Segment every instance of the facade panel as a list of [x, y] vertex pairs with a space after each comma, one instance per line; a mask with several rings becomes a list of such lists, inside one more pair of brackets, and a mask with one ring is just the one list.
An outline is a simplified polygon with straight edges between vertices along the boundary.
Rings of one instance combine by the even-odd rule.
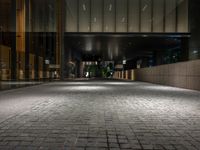
[[92, 0], [91, 3], [91, 31], [94, 32], [102, 32], [103, 26], [102, 28], [103, 23], [102, 25], [103, 20], [102, 22], [103, 16], [103, 1], [101, 0]]
[[90, 7], [90, 0], [79, 0], [79, 13], [78, 17], [79, 15], [79, 20], [78, 24], [79, 28], [79, 32], [89, 32], [91, 31], [90, 22], [90, 10], [91, 12]]
[[115, 2], [117, 1], [113, 0], [104, 0], [104, 32], [115, 32], [116, 28], [115, 24], [116, 16], [116, 9]]
[[128, 21], [127, 16], [127, 0], [116, 0], [116, 32], [127, 32], [127, 25]]
[[140, 16], [140, 0], [130, 0], [128, 1], [129, 7], [128, 5], [129, 9], [128, 22], [129, 23], [128, 27], [128, 31], [131, 32], [139, 32], [140, 30], [140, 26], [139, 28], [140, 24], [140, 18], [139, 20]]
[[153, 20], [152, 18], [153, 24], [153, 32], [164, 32], [164, 0], [153, 0]]
[[188, 0], [178, 0], [177, 6], [178, 10], [178, 13], [177, 20], [178, 18], [177, 23], [177, 32], [188, 32]]
[[166, 0], [165, 3], [166, 1], [165, 6], [166, 6], [165, 9], [166, 10], [165, 13], [165, 32], [176, 32], [176, 0]]
[[156, 32], [188, 32], [188, 0], [66, 0], [66, 32]]
[[[62, 16], [65, 16], [65, 31], [68, 32], [155, 32], [188, 32], [188, 0], [65, 0], [65, 14]], [[34, 32], [40, 32], [44, 31], [51, 32], [56, 32], [56, 4], [54, 0], [49, 0], [49, 4], [44, 8], [41, 7], [44, 2], [40, 2], [40, 5], [33, 1], [32, 10], [33, 8], [32, 17], [33, 23], [32, 28]]]
[[78, 11], [77, 12], [78, 8], [78, 1], [76, 0], [66, 0], [66, 21], [65, 19], [66, 23], [66, 31], [69, 32], [77, 32], [78, 26], [78, 13], [77, 15]]
[[141, 32], [151, 32], [152, 30], [152, 0], [141, 0], [141, 9], [140, 7], [141, 11]]

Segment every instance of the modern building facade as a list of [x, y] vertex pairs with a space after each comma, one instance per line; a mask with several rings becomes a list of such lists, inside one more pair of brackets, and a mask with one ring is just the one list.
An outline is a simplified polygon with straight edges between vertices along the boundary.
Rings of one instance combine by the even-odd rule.
[[64, 79], [71, 77], [80, 77], [84, 76], [84, 65], [88, 62], [96, 63], [98, 66], [104, 62], [108, 61], [112, 61], [114, 65], [123, 65], [123, 60], [127, 62], [124, 65], [123, 70], [134, 69], [142, 67], [157, 66], [157, 65], [174, 63], [199, 58], [199, 31], [198, 27], [199, 23], [198, 14], [200, 10], [195, 0], [41, 0], [0, 0], [0, 45], [1, 80], [34, 80], [54, 78]]

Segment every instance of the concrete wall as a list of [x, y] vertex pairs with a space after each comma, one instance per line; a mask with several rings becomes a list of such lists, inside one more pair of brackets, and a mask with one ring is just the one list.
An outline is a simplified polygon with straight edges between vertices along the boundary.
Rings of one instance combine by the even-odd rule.
[[200, 60], [193, 60], [195, 61], [191, 61], [178, 63], [166, 65], [156, 66], [157, 67], [148, 68], [136, 69], [135, 72], [135, 77], [136, 81], [142, 81], [171, 86], [185, 88], [189, 89], [200, 90]]

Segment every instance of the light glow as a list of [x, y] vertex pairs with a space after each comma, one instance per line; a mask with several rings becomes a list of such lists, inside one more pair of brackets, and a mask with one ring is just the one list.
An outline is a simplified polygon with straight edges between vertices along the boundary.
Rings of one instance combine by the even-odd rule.
[[109, 7], [109, 11], [112, 11], [112, 4], [110, 4]]
[[108, 88], [104, 86], [93, 86], [89, 85], [87, 86], [69, 86], [66, 88], [64, 89], [67, 91], [95, 91], [104, 90], [108, 90]]
[[86, 6], [87, 5], [83, 4], [83, 10], [86, 11]]

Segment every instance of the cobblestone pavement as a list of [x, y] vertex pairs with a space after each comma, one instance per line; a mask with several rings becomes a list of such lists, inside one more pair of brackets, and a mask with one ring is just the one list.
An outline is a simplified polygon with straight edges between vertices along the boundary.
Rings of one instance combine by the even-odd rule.
[[27, 82], [23, 81], [25, 82], [19, 81], [21, 82], [9, 81], [0, 81], [0, 91], [12, 89], [24, 87], [36, 85], [44, 83], [42, 82]]
[[8, 91], [0, 92], [0, 150], [12, 149], [21, 150], [45, 150], [47, 149], [56, 150], [142, 150], [200, 150], [200, 92], [181, 89], [139, 82], [111, 81], [91, 81], [57, 82]]

